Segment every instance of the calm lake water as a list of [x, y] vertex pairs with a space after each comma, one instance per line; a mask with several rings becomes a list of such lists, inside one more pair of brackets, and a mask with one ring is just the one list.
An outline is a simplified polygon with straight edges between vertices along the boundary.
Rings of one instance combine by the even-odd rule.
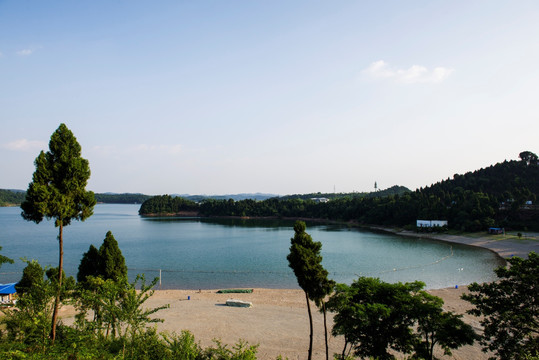
[[[101, 204], [95, 207], [94, 215], [85, 222], [74, 222], [64, 229], [64, 265], [67, 275], [75, 276], [82, 256], [92, 244], [99, 248], [108, 230], [112, 231], [126, 260], [131, 279], [138, 273], [145, 273], [147, 278], [157, 277], [161, 268], [162, 288], [205, 289], [239, 287], [298, 288], [297, 282], [286, 259], [293, 234], [293, 222], [270, 220], [224, 220], [157, 218], [143, 218], [138, 215], [139, 205], [123, 205]], [[322, 242], [323, 265], [337, 282], [350, 283], [359, 276], [373, 276], [389, 282], [422, 280], [431, 289], [494, 280], [493, 269], [503, 264], [502, 260], [488, 250], [461, 245], [371, 232], [342, 226], [307, 223], [307, 231], [315, 240]], [[1, 254], [16, 260], [15, 265], [5, 264], [0, 269], [0, 284], [19, 280], [25, 265], [19, 258], [36, 259], [43, 265], [58, 266], [57, 229], [52, 221], [44, 221], [37, 225], [22, 219], [19, 208], [0, 208], [0, 238]]]

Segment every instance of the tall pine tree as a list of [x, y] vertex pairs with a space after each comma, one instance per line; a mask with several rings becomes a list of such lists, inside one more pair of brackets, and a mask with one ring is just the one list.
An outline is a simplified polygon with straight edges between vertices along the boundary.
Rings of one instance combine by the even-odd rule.
[[[301, 221], [296, 221], [294, 228], [295, 234], [291, 241], [290, 253], [287, 257], [290, 266], [293, 270], [299, 285], [305, 291], [308, 312], [310, 325], [310, 339], [308, 357], [309, 360], [312, 358], [313, 337], [313, 323], [309, 300], [315, 301], [316, 305], [322, 307], [325, 321], [325, 311], [324, 300], [325, 296], [329, 294], [334, 285], [333, 281], [327, 278], [328, 272], [322, 267], [322, 257], [320, 254], [322, 243], [313, 241], [311, 236], [305, 232], [306, 228], [305, 222]], [[324, 320], [326, 333], [326, 357], [328, 357], [327, 330], [326, 323]]]
[[81, 147], [72, 133], [65, 124], [61, 124], [51, 137], [48, 152], [41, 151], [35, 162], [36, 169], [33, 175], [33, 179], [28, 188], [25, 201], [21, 205], [23, 219], [39, 223], [45, 218], [55, 220], [55, 226], [59, 228], [58, 240], [59, 246], [58, 286], [52, 318], [51, 338], [53, 342], [56, 336], [56, 329], [62, 284], [63, 264], [63, 227], [69, 225], [73, 219], [83, 221], [92, 215], [95, 202], [94, 193], [85, 189], [90, 175], [89, 161], [81, 157]]

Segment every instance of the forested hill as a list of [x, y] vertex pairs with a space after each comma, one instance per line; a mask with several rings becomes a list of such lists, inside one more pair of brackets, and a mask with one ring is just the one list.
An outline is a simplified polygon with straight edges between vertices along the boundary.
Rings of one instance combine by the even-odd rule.
[[364, 192], [342, 193], [320, 193], [300, 194], [288, 195], [279, 197], [280, 200], [303, 199], [301, 200], [317, 199], [324, 198], [330, 200], [340, 198], [351, 198], [374, 197], [385, 197], [391, 195], [401, 195], [410, 192], [409, 188], [402, 186], [395, 185], [387, 189], [373, 192]]
[[[187, 206], [191, 212], [197, 209], [200, 216], [286, 217], [291, 217], [351, 221], [363, 224], [389, 226], [414, 226], [417, 219], [428, 219], [447, 220], [450, 228], [466, 231], [478, 231], [494, 226], [498, 226], [519, 229], [539, 230], [539, 208], [536, 204], [539, 187], [539, 165], [535, 154], [528, 152], [522, 152], [520, 161], [505, 161], [489, 167], [454, 177], [412, 192], [401, 192], [380, 197], [378, 192], [373, 195], [363, 196], [347, 196], [332, 198], [326, 202], [321, 202], [319, 198], [326, 197], [316, 194], [314, 201], [311, 193], [304, 198], [297, 197], [275, 198], [259, 201], [247, 199], [242, 201], [209, 199], [197, 204], [192, 202], [180, 204], [181, 198], [167, 198], [173, 204], [177, 202], [181, 205], [171, 205], [176, 211], [170, 211], [166, 208], [161, 208], [161, 213], [172, 213], [184, 210], [181, 206]], [[160, 196], [148, 200], [138, 213], [147, 215], [152, 203], [164, 203]]]
[[23, 191], [14, 190], [0, 189], [0, 206], [8, 206], [21, 204], [23, 200], [24, 201], [26, 193]]
[[[126, 193], [122, 194], [110, 193], [105, 193], [101, 194], [95, 194], [96, 201], [100, 203], [130, 204], [140, 204], [151, 197], [149, 195]], [[27, 192], [20, 190], [8, 190], [0, 189], [0, 206], [19, 205], [24, 201]]]

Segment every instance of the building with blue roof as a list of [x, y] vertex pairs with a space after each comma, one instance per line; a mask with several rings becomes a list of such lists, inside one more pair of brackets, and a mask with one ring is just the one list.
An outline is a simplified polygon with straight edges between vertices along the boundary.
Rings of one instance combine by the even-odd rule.
[[6, 303], [12, 303], [14, 299], [14, 296], [16, 293], [15, 285], [18, 283], [9, 283], [7, 284], [0, 284], [0, 302], [5, 304]]

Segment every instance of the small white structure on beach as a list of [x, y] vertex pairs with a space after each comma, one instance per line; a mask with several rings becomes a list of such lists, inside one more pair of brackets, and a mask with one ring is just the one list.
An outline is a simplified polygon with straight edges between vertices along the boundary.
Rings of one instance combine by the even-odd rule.
[[229, 299], [226, 301], [226, 305], [228, 306], [237, 307], [245, 307], [249, 308], [252, 307], [252, 303], [251, 302], [235, 299]]
[[447, 220], [417, 220], [416, 226], [419, 227], [438, 227], [447, 226], [448, 224]]

